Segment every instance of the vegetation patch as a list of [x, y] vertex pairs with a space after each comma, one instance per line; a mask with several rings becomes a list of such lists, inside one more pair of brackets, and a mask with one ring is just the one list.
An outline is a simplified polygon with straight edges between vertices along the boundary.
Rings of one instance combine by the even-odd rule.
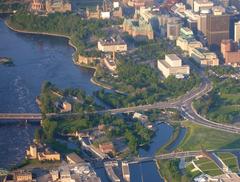
[[227, 152], [222, 152], [220, 153], [221, 152], [217, 153], [217, 156], [220, 157], [220, 158], [229, 168], [232, 172], [234, 172], [238, 173], [239, 171], [238, 163], [237, 158], [234, 154]]
[[199, 125], [193, 123], [188, 121], [184, 121], [183, 120], [182, 125], [187, 128], [187, 133], [184, 138], [182, 142], [180, 144], [178, 148], [178, 150], [188, 151], [189, 150], [213, 149], [214, 150], [222, 148], [239, 148], [240, 142], [240, 137], [238, 134], [234, 134], [209, 128]]

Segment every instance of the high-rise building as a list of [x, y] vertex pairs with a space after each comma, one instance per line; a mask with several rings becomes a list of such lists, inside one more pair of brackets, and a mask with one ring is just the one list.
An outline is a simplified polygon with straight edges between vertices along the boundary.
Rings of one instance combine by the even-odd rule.
[[227, 14], [218, 15], [212, 14], [208, 14], [207, 17], [206, 35], [208, 42], [208, 44], [209, 48], [214, 49], [219, 48], [222, 40], [227, 39], [229, 39], [230, 16]]
[[187, 0], [186, 2], [191, 8], [192, 10], [194, 5], [194, 0]]
[[239, 44], [240, 42], [240, 21], [239, 21], [235, 23], [234, 26], [234, 41], [238, 42]]
[[167, 24], [167, 38], [169, 38], [171, 40], [176, 40], [180, 33], [181, 24], [180, 19], [173, 17], [174, 18], [170, 18]]

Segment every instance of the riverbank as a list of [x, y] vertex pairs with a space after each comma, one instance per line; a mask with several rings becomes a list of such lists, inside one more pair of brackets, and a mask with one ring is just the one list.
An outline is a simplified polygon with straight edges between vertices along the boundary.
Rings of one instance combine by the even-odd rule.
[[[59, 37], [66, 38], [68, 39], [68, 44], [72, 47], [74, 48], [75, 52], [77, 51], [77, 47], [71, 42], [71, 38], [70, 36], [58, 33], [39, 32], [35, 32], [26, 30], [20, 30], [13, 27], [9, 24], [7, 20], [4, 21], [4, 22], [7, 27], [11, 30], [15, 32], [27, 34], [39, 35], [43, 35]], [[95, 79], [94, 80], [96, 73], [96, 67], [88, 65], [78, 63], [77, 60], [74, 59], [74, 54], [75, 54], [74, 52], [72, 56], [73, 58], [73, 62], [74, 64], [85, 68], [92, 69], [94, 70], [94, 73], [90, 81], [94, 84], [105, 89], [112, 90], [116, 92], [122, 93], [119, 91], [115, 90], [110, 86], [104, 84], [100, 82]]]

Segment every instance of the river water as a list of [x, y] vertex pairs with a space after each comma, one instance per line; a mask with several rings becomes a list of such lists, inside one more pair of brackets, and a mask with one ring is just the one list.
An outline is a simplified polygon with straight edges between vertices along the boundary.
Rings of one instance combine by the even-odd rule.
[[[64, 38], [16, 33], [10, 30], [5, 26], [4, 21], [0, 19], [0, 56], [9, 57], [13, 60], [15, 66], [9, 67], [0, 64], [0, 112], [40, 112], [34, 99], [39, 95], [42, 83], [45, 81], [49, 81], [61, 88], [73, 87], [84, 89], [89, 95], [100, 88], [89, 81], [93, 74], [93, 70], [82, 68], [73, 64], [72, 59], [72, 55], [74, 51], [72, 47], [68, 46], [68, 40]], [[32, 125], [20, 124], [4, 125], [0, 124], [0, 168], [2, 167], [6, 168], [17, 164], [24, 159], [25, 151], [33, 139], [34, 131], [37, 126]], [[153, 162], [130, 165], [131, 181], [136, 182], [145, 181], [149, 181], [153, 182], [158, 181], [162, 181], [157, 168], [154, 162]], [[172, 127], [166, 124], [160, 124], [153, 140], [150, 146], [149, 150], [140, 149], [140, 156], [153, 156], [157, 150], [168, 141], [173, 131]], [[100, 175], [107, 182], [104, 171], [102, 171]]]

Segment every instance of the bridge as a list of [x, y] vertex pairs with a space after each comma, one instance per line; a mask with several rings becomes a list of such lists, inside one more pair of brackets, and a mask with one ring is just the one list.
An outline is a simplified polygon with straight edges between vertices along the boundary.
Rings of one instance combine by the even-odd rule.
[[40, 113], [1, 113], [0, 116], [0, 120], [27, 120], [38, 121], [42, 120], [42, 114]]
[[239, 152], [240, 150], [239, 148], [235, 148], [237, 149], [224, 149], [212, 150], [208, 150], [202, 151], [204, 150], [190, 151], [172, 152], [171, 153], [161, 154], [150, 157], [140, 157], [133, 160], [129, 162], [130, 164], [142, 162], [147, 162], [155, 160], [172, 159], [182, 158], [193, 157], [199, 156], [204, 155], [202, 156], [206, 155], [206, 153], [223, 152]]

